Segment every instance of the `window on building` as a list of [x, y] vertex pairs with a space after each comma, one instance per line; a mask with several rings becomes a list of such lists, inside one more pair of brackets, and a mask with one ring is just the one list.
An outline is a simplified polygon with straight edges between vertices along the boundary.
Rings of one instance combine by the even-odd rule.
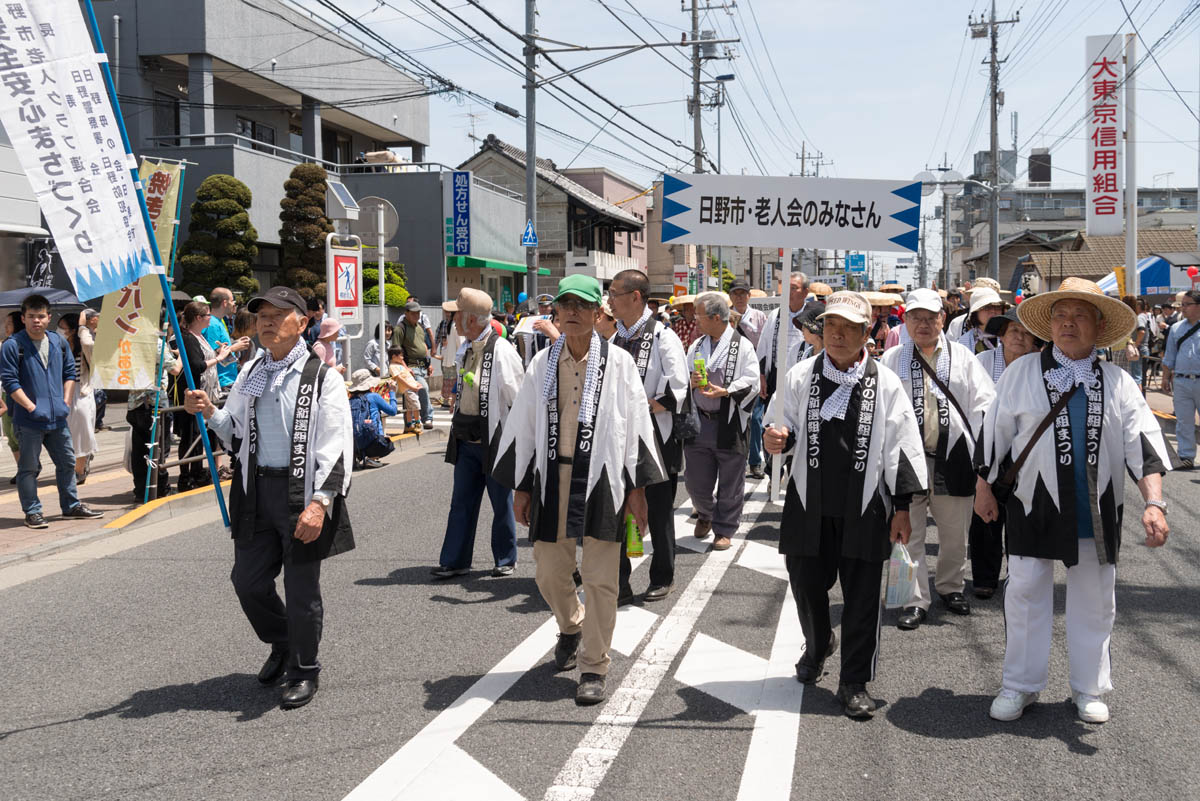
[[298, 125], [290, 124], [289, 129], [288, 149], [298, 153], [303, 153], [303, 131], [302, 127]]
[[[241, 137], [263, 143], [263, 145], [249, 145], [265, 152], [273, 152], [274, 148], [266, 145], [274, 146], [276, 140], [275, 135], [275, 129], [271, 126], [243, 117], [237, 117], [235, 132]], [[247, 146], [244, 141], [239, 140], [238, 145]]]
[[267, 245], [258, 243], [258, 259], [252, 268], [253, 276], [260, 283], [260, 290], [265, 290], [276, 283], [276, 277], [280, 264], [281, 250], [280, 246]]
[[[153, 131], [155, 137], [171, 137], [180, 135], [180, 100], [162, 92], [155, 92], [153, 110]], [[178, 144], [178, 141], [163, 140], [158, 144]]]

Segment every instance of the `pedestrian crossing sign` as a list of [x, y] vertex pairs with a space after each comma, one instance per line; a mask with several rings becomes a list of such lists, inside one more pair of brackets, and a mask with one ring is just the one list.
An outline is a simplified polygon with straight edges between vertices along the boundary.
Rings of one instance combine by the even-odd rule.
[[527, 224], [521, 239], [521, 245], [525, 247], [538, 247], [538, 239], [533, 225], [532, 220], [527, 220]]

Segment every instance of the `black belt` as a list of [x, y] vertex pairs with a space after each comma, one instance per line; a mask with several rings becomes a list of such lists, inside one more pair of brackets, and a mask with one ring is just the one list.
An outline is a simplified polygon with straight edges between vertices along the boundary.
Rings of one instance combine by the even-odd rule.
[[256, 466], [255, 477], [286, 478], [289, 476], [289, 468], [283, 467]]
[[410, 366], [425, 369], [429, 368], [430, 362], [428, 359], [414, 359], [409, 361]]
[[1176, 373], [1176, 377], [1180, 378], [1193, 379], [1200, 378], [1200, 374]]
[[714, 420], [719, 420], [719, 411], [710, 411], [696, 407], [699, 414], [709, 419]]
[[573, 457], [557, 456], [556, 461], [561, 465], [573, 466]]

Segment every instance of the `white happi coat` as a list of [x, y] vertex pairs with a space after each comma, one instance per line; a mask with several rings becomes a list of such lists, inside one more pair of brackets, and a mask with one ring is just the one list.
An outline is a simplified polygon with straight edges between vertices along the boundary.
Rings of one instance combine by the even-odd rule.
[[[760, 388], [758, 360], [751, 341], [735, 329], [727, 329], [731, 335], [729, 348], [719, 364], [707, 364], [707, 373], [722, 375], [721, 384], [729, 394], [721, 399], [717, 422], [717, 449], [748, 453], [748, 423]], [[706, 349], [701, 349], [710, 343], [710, 338], [702, 334], [690, 347], [687, 356], [687, 363], [693, 366], [697, 356], [704, 355], [707, 360], [717, 343], [713, 343]], [[730, 355], [736, 356], [731, 362]], [[800, 340], [799, 332], [795, 332]]]
[[[1177, 461], [1140, 389], [1127, 372], [1110, 363], [1096, 360], [1093, 368], [1101, 386], [1088, 394], [1088, 442], [1098, 439], [1099, 445], [1088, 454], [1073, 454], [1069, 413], [1065, 407], [1035, 445], [1020, 471], [1005, 510], [1008, 554], [1063, 561], [1068, 567], [1077, 563], [1079, 555], [1073, 458], [1085, 458], [1095, 546], [1100, 563], [1116, 563], [1120, 542], [1126, 470], [1135, 480], [1171, 469]], [[996, 387], [996, 401], [985, 416], [978, 458], [980, 473], [991, 484], [1002, 478], [1024, 449], [1038, 425], [1061, 396], [1044, 381], [1043, 372], [1058, 367], [1049, 346], [1042, 352], [1025, 355], [1008, 366]]]
[[[936, 494], [964, 497], [975, 493], [974, 450], [985, 412], [995, 397], [994, 383], [973, 353], [961, 345], [948, 341], [943, 335], [940, 347], [948, 349], [950, 360], [948, 386], [966, 415], [966, 421], [949, 400], [934, 398], [937, 407], [923, 410], [923, 414], [937, 414], [939, 427], [934, 473], [929, 478], [931, 490]], [[912, 406], [914, 389], [912, 379], [915, 372], [910, 365], [901, 364], [908, 349], [902, 346], [887, 350], [881, 358], [881, 363], [900, 377], [906, 398]], [[919, 377], [930, 388], [934, 387], [932, 380], [922, 372]], [[912, 359], [920, 359], [915, 343], [912, 350]], [[918, 427], [922, 426], [923, 418], [918, 420]], [[918, 387], [919, 392], [924, 392], [924, 387]]]
[[675, 414], [682, 411], [689, 385], [689, 367], [680, 338], [668, 325], [664, 325], [652, 316], [632, 342], [626, 344], [617, 332], [610, 341], [613, 345], [629, 352], [639, 372], [643, 373], [642, 382], [648, 400], [657, 400], [666, 410], [652, 413], [652, 419], [665, 470], [670, 476], [681, 471], [681, 449], [676, 439], [672, 437]]
[[[551, 349], [544, 349], [535, 355], [501, 432], [493, 476], [502, 485], [532, 494], [530, 533], [531, 540], [556, 541], [561, 533], [569, 537], [587, 536], [606, 541], [622, 541], [625, 535], [620, 515], [628, 491], [666, 480], [643, 387], [633, 359], [623, 350], [602, 339], [599, 357], [604, 363], [595, 419], [589, 433], [581, 421], [574, 450], [571, 487], [558, 488], [558, 459], [549, 447], [549, 405], [543, 399], [543, 387]], [[566, 532], [558, 532], [557, 488], [571, 492], [571, 507]], [[548, 485], [557, 487], [555, 494], [548, 493]]]
[[[759, 364], [760, 375], [767, 376], [768, 392], [773, 393], [777, 385], [776, 374], [778, 359], [778, 352], [775, 344], [780, 310], [776, 308], [768, 314], [760, 335], [756, 351]], [[806, 344], [802, 332], [790, 323], [792, 318], [802, 313], [807, 305], [798, 312], [792, 313], [788, 308], [788, 317], [783, 321], [791, 326], [788, 330], [788, 353], [784, 373], [802, 360]]]
[[[514, 346], [489, 327], [489, 335], [486, 339], [475, 380], [479, 390], [479, 412], [484, 421], [481, 442], [487, 455], [486, 464], [490, 466], [494, 460], [501, 427], [518, 393], [524, 377], [524, 368], [521, 357]], [[453, 425], [446, 451], [446, 461], [453, 464], [457, 457], [457, 439], [453, 434]], [[455, 418], [460, 415], [456, 406]]]
[[924, 492], [927, 486], [926, 459], [911, 404], [897, 375], [871, 358], [855, 390], [860, 399], [857, 435], [867, 440], [854, 450], [855, 470], [848, 476], [822, 474], [820, 437], [821, 377], [825, 356], [822, 352], [792, 368], [767, 409], [766, 420], [772, 420], [781, 403], [782, 420], [771, 425], [788, 428], [789, 436], [784, 455], [794, 455], [780, 528], [780, 552], [788, 555], [818, 556], [823, 515], [821, 481], [848, 482], [842, 555], [870, 561], [886, 559], [891, 549], [888, 536], [894, 496]]

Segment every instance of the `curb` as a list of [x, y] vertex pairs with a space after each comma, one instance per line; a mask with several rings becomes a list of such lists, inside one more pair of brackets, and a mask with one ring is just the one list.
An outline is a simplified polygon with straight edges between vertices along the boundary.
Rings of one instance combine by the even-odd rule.
[[[70, 536], [19, 551], [0, 556], [0, 570], [11, 565], [41, 558], [123, 533], [132, 529], [165, 522], [193, 511], [212, 502], [212, 485], [159, 498], [128, 511], [96, 530]], [[421, 443], [421, 433], [388, 435], [400, 450], [418, 447]], [[446, 439], [446, 432], [435, 429], [424, 433], [431, 440]], [[223, 481], [220, 486], [228, 488], [231, 482]]]

